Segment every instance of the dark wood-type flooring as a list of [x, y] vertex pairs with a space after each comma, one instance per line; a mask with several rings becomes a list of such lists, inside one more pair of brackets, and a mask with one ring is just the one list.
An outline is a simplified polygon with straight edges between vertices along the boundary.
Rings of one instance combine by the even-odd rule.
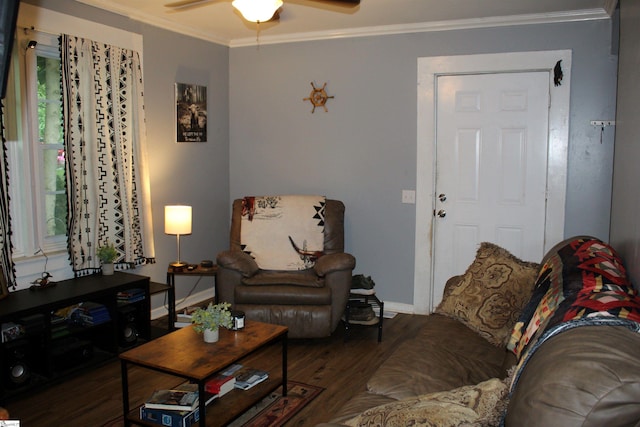
[[[345, 333], [342, 326], [329, 338], [310, 340], [289, 340], [288, 363], [289, 379], [316, 385], [326, 388], [321, 394], [289, 422], [286, 426], [312, 426], [329, 420], [349, 397], [364, 389], [367, 380], [377, 368], [394, 350], [403, 341], [415, 335], [416, 331], [422, 327], [426, 316], [399, 314], [394, 319], [384, 319], [383, 341], [377, 343], [377, 327], [354, 326], [350, 334], [350, 339], [345, 342]], [[102, 366], [37, 392], [26, 398], [10, 402], [6, 406], [10, 412], [11, 418], [21, 420], [21, 427], [61, 426], [96, 427], [122, 414], [120, 363], [115, 359]], [[154, 389], [176, 386], [176, 378], [132, 367], [129, 376], [131, 402], [141, 404]], [[153, 321], [155, 326], [166, 324], [165, 318]], [[273, 348], [275, 358], [279, 357], [280, 348]]]

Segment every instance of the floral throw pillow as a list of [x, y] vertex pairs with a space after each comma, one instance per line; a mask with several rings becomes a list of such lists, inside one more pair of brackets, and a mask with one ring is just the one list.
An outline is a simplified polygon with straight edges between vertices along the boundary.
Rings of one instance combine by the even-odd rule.
[[477, 252], [476, 258], [459, 280], [450, 280], [446, 285], [442, 301], [434, 312], [455, 318], [482, 336], [496, 346], [503, 346], [522, 310], [531, 296], [540, 264], [522, 261], [503, 248], [491, 243], [482, 242]]
[[499, 424], [508, 402], [507, 387], [503, 380], [493, 378], [475, 385], [470, 385], [447, 391], [431, 393], [412, 398], [405, 399], [368, 409], [356, 417], [345, 422], [346, 425], [354, 427], [368, 427], [379, 426], [394, 427], [417, 426], [434, 427], [495, 426]]

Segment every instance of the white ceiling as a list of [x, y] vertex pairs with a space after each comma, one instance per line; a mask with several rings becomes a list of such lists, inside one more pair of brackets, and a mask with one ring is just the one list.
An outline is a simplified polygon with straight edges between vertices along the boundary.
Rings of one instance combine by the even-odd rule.
[[[614, 11], [617, 0], [361, 0], [360, 5], [354, 8], [347, 8], [312, 0], [284, 0], [279, 21], [260, 24], [259, 44], [278, 43], [305, 40], [442, 30], [519, 24], [597, 19], [607, 18]], [[231, 4], [231, 0], [205, 0], [194, 6], [178, 10], [173, 10], [163, 5], [174, 0], [74, 0], [79, 2], [106, 10], [159, 27], [232, 47], [256, 44], [257, 25], [244, 20]]]

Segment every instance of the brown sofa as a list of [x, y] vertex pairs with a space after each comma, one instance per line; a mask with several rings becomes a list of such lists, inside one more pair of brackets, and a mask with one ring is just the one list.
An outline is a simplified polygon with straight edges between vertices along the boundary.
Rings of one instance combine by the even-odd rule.
[[253, 258], [243, 251], [241, 240], [241, 217], [243, 210], [243, 199], [238, 199], [233, 202], [232, 220], [230, 234], [230, 249], [217, 254], [217, 289], [220, 301], [229, 302], [235, 310], [244, 311], [248, 319], [288, 326], [290, 338], [312, 338], [329, 336], [337, 328], [347, 303], [355, 260], [353, 256], [344, 252], [344, 217], [345, 205], [340, 201], [327, 199], [324, 208], [324, 244], [323, 255], [319, 257], [312, 267], [297, 271], [277, 271], [261, 269]]
[[[539, 269], [533, 264], [523, 263], [492, 244], [482, 244], [475, 261], [463, 275], [447, 281], [443, 301], [418, 335], [402, 344], [368, 381], [367, 388], [347, 402], [325, 427], [333, 425], [368, 426], [402, 426], [406, 425], [455, 426], [636, 426], [640, 424], [640, 301], [624, 274], [624, 268], [612, 248], [594, 238], [578, 237], [561, 242], [545, 256]], [[533, 270], [532, 286], [525, 285]]]

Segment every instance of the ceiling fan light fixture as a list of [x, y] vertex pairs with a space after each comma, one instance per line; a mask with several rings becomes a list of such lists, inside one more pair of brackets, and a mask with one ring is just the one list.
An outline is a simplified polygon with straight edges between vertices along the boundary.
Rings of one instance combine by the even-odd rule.
[[283, 2], [282, 0], [234, 0], [232, 4], [242, 15], [247, 21], [254, 22], [265, 22], [270, 20], [278, 9], [282, 6]]

